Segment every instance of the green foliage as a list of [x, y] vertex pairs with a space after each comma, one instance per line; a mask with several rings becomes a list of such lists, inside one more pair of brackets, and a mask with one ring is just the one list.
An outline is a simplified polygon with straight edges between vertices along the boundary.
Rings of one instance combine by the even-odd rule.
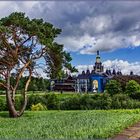
[[45, 98], [43, 96], [33, 95], [33, 94], [29, 96], [28, 99], [27, 107], [26, 107], [29, 111], [30, 107], [34, 104], [36, 104], [40, 103], [45, 104]]
[[47, 107], [43, 105], [40, 103], [39, 103], [35, 105], [33, 104], [31, 107], [31, 111], [42, 111], [47, 110]]
[[[81, 110], [106, 109], [104, 110], [113, 109], [131, 109], [140, 108], [140, 102], [134, 98], [135, 96], [133, 98], [129, 96], [126, 94], [116, 94], [112, 96], [108, 94], [80, 94], [54, 94], [52, 93], [48, 94], [44, 94], [38, 95], [37, 93], [35, 94], [29, 94], [28, 99], [27, 108], [25, 109], [30, 110], [31, 107], [34, 103], [34, 105], [40, 103], [43, 105], [47, 106], [48, 110]], [[18, 96], [16, 96], [16, 105], [15, 103], [16, 109], [20, 109], [23, 100], [22, 97]], [[6, 104], [4, 95], [0, 97], [1, 103], [2, 104], [1, 106]], [[3, 107], [1, 107], [1, 112], [2, 110], [4, 111], [8, 109], [4, 107]], [[137, 99], [137, 96], [136, 97]]]
[[132, 100], [128, 95], [124, 94], [117, 94], [113, 96], [112, 99], [112, 104], [111, 108], [114, 109], [131, 109], [140, 108], [140, 102], [135, 100]]
[[64, 102], [63, 101], [60, 107], [63, 111], [63, 109], [66, 110], [80, 110], [80, 98], [78, 97], [74, 97], [66, 99]]
[[15, 99], [15, 108], [18, 110], [20, 110], [21, 107], [23, 102], [23, 97], [21, 96], [16, 96]]
[[130, 80], [126, 85], [126, 93], [130, 95], [131, 94], [135, 92], [136, 92], [140, 91], [140, 85], [134, 80]]
[[110, 80], [106, 85], [105, 89], [107, 90], [108, 94], [112, 95], [117, 94], [122, 92], [121, 86], [119, 82], [115, 80]]
[[1, 125], [0, 138], [3, 139], [37, 139], [104, 139], [113, 137], [119, 133], [124, 129], [132, 125], [140, 120], [140, 110], [107, 110], [109, 111], [101, 110], [94, 110], [90, 111], [88, 110], [80, 111], [76, 110], [78, 111], [38, 111], [40, 112], [35, 111], [25, 112], [25, 114], [19, 119], [10, 119], [5, 116], [9, 115], [4, 112], [0, 112], [0, 127]]
[[60, 102], [56, 95], [54, 94], [49, 94], [45, 96], [46, 100], [46, 105], [48, 109], [50, 109], [55, 110], [60, 108]]
[[132, 99], [135, 99], [140, 101], [140, 91], [136, 91], [138, 92], [134, 92], [129, 95]]
[[0, 98], [0, 111], [4, 111], [7, 110], [7, 107], [5, 98]]
[[81, 96], [79, 100], [80, 108], [80, 109], [84, 110], [85, 109], [93, 109], [93, 98], [92, 100], [91, 96], [87, 95], [82, 95], [84, 96]]

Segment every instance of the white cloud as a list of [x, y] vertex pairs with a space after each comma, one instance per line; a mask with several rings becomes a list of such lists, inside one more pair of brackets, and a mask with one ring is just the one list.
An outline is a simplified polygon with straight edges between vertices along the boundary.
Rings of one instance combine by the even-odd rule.
[[90, 34], [85, 34], [82, 36], [81, 37], [77, 36], [74, 37], [74, 36], [61, 37], [57, 39], [57, 41], [65, 45], [66, 50], [67, 50], [75, 52], [76, 51], [80, 51], [81, 54], [92, 54], [96, 52], [98, 50], [103, 51], [107, 51], [114, 50], [118, 48], [122, 48], [127, 47], [130, 45], [135, 43], [135, 45], [139, 43], [139, 40], [133, 39], [125, 40], [127, 39], [123, 36], [115, 36], [111, 33], [103, 35], [105, 34], [96, 37], [88, 35]]
[[84, 47], [85, 49], [87, 45], [88, 46], [94, 45], [92, 44], [95, 42], [95, 38], [90, 36], [87, 34], [85, 34], [85, 35], [81, 37], [77, 36], [67, 37], [61, 37], [57, 39], [58, 42], [64, 44], [66, 49], [67, 50], [74, 51], [78, 51]]
[[131, 35], [130, 41], [134, 47], [136, 47], [140, 46], [140, 35], [133, 35], [132, 37]]
[[[107, 60], [103, 62], [104, 67], [105, 71], [107, 69], [111, 69], [111, 71], [114, 67], [116, 70], [121, 70], [122, 74], [126, 75], [131, 73], [129, 72], [132, 71], [133, 71], [134, 74], [139, 75], [140, 75], [140, 62], [133, 62], [131, 63], [127, 61], [115, 59], [116, 60]], [[80, 73], [84, 70], [90, 69], [89, 70], [91, 71], [93, 69], [93, 65], [79, 65], [75, 67], [79, 70], [79, 74]]]

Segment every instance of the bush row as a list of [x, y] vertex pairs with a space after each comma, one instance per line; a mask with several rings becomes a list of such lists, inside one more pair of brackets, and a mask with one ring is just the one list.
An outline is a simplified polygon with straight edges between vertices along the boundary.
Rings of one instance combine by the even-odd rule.
[[[82, 95], [78, 95], [70, 97], [64, 98], [59, 98], [61, 97], [55, 94], [47, 94], [42, 96], [36, 95], [30, 95], [28, 99], [27, 110], [31, 110], [31, 106], [32, 108], [34, 104], [35, 105], [39, 103], [45, 107], [49, 110], [60, 110], [58, 109], [65, 110], [76, 110], [95, 109], [131, 109], [140, 108], [140, 101], [134, 99], [137, 94], [134, 96], [133, 94], [133, 99], [128, 96], [129, 95], [123, 94], [116, 94], [113, 96], [108, 95], [110, 94], [100, 94], [88, 95], [90, 94]], [[0, 111], [4, 111], [8, 109], [7, 108], [5, 98], [0, 98]], [[19, 109], [22, 103], [22, 98], [20, 97], [16, 97], [16, 108]]]

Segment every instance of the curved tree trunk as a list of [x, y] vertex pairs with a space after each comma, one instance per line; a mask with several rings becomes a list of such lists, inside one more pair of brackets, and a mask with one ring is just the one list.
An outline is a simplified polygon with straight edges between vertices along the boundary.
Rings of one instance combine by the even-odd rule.
[[32, 71], [29, 69], [29, 73], [30, 73], [29, 77], [25, 85], [24, 94], [23, 92], [23, 97], [24, 101], [23, 99], [23, 104], [20, 110], [19, 111], [19, 112], [16, 111], [15, 106], [15, 102], [13, 102], [13, 95], [12, 97], [11, 94], [12, 93], [12, 95], [15, 94], [15, 89], [13, 92], [11, 92], [10, 87], [10, 72], [7, 73], [7, 77], [6, 82], [7, 82], [6, 95], [7, 104], [9, 112], [9, 116], [14, 118], [22, 116], [25, 110], [27, 103], [27, 92], [29, 84], [31, 80]]
[[7, 85], [6, 92], [6, 99], [9, 112], [9, 116], [11, 117], [15, 117], [13, 118], [18, 117], [18, 114], [15, 108], [14, 104], [12, 100], [10, 86], [10, 71], [7, 72], [6, 85]]
[[29, 84], [31, 80], [32, 73], [31, 69], [29, 69], [29, 73], [30, 73], [29, 77], [25, 85], [24, 94], [23, 92], [24, 102], [18, 114], [19, 114], [20, 117], [24, 112], [27, 104], [27, 92]]

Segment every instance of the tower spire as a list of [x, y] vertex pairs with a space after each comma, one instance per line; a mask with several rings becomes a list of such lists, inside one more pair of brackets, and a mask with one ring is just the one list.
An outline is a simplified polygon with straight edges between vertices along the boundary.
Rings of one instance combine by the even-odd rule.
[[101, 61], [100, 55], [99, 54], [99, 50], [97, 50], [96, 60], [94, 68], [95, 73], [96, 72], [103, 72], [103, 67]]
[[101, 62], [99, 52], [99, 50], [97, 50], [96, 61], [98, 63], [100, 63]]
[[97, 50], [97, 55], [99, 55], [99, 50]]

